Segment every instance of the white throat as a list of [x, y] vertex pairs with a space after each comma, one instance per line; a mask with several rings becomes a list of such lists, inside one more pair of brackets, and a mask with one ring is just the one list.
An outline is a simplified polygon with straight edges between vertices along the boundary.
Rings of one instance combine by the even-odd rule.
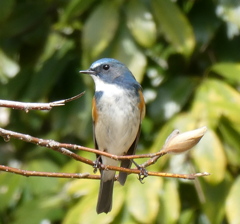
[[92, 78], [94, 79], [95, 85], [95, 89], [96, 93], [98, 91], [102, 91], [106, 94], [109, 93], [113, 94], [114, 93], [122, 93], [123, 91], [124, 90], [120, 87], [114, 84], [107, 83], [103, 81], [97, 77], [93, 75]]

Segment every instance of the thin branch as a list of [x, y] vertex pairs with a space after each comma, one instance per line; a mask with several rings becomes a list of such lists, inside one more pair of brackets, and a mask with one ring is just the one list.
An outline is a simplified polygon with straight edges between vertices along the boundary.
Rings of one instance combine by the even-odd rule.
[[[7, 166], [1, 165], [0, 166], [0, 170], [4, 172], [8, 172], [28, 177], [33, 176], [47, 177], [66, 178], [87, 179], [93, 179], [97, 180], [100, 179], [100, 175], [91, 175], [88, 173], [66, 173], [46, 172], [32, 171], [24, 170]], [[197, 177], [207, 176], [211, 174], [206, 172], [202, 173], [186, 174], [177, 174], [161, 172], [148, 172], [148, 176], [168, 177], [173, 178], [179, 178], [193, 180]], [[125, 169], [120, 167], [108, 166], [102, 166], [106, 168], [105, 169], [122, 171], [130, 174], [132, 173], [140, 175], [141, 170], [135, 169]], [[117, 176], [116, 179], [117, 181]]]
[[33, 143], [33, 144], [52, 149], [55, 151], [59, 152], [72, 158], [75, 160], [91, 165], [94, 165], [94, 162], [90, 160], [80, 156], [76, 154], [65, 148], [59, 146], [59, 143], [55, 141], [51, 140], [46, 140], [38, 138], [32, 136], [10, 131], [0, 128], [0, 136], [2, 136], [7, 143], [8, 140], [9, 142], [11, 137], [17, 139], [27, 142]]
[[[29, 135], [16, 132], [7, 130], [2, 128], [0, 128], [0, 134], [6, 142], [10, 141], [11, 138], [17, 139], [37, 145], [48, 148], [52, 149], [66, 155], [71, 156], [73, 153], [70, 151], [66, 151], [67, 149], [72, 150], [80, 150], [89, 152], [108, 157], [116, 160], [133, 159], [146, 158], [150, 158], [156, 156], [161, 156], [167, 153], [165, 151], [154, 153], [137, 155], [121, 156], [119, 156], [107, 153], [99, 150], [81, 146], [75, 144], [61, 143], [53, 140], [49, 140], [35, 137]], [[90, 165], [93, 165], [86, 162], [84, 162]], [[79, 160], [83, 163], [84, 161]]]
[[[0, 170], [6, 172], [8, 172], [24, 176], [28, 177], [31, 176], [49, 177], [66, 178], [77, 178], [82, 179], [87, 177], [88, 178], [92, 177], [91, 179], [98, 179], [98, 175], [90, 175], [89, 173], [64, 173], [48, 172], [44, 172], [32, 171], [24, 170], [7, 166], [1, 165], [0, 166]], [[93, 177], [95, 176], [95, 178]]]
[[[78, 150], [85, 151], [97, 154], [97, 155], [101, 155], [117, 160], [133, 159], [146, 158], [153, 158], [148, 161], [147, 161], [143, 167], [146, 167], [151, 165], [156, 162], [159, 158], [167, 154], [167, 153], [171, 153], [173, 144], [171, 144], [175, 138], [181, 138], [183, 135], [184, 139], [186, 134], [190, 132], [186, 132], [185, 133], [172, 136], [174, 132], [174, 134], [176, 134], [176, 130], [169, 136], [163, 148], [163, 149], [158, 152], [154, 153], [137, 155], [129, 155], [119, 156], [107, 153], [99, 150], [81, 146], [74, 144], [62, 143], [52, 140], [48, 140], [39, 138], [24, 134], [7, 130], [5, 129], [0, 128], [0, 136], [2, 136], [3, 137], [5, 141], [9, 141], [11, 137], [12, 138], [18, 139], [27, 142], [35, 144], [40, 146], [45, 147], [52, 149], [56, 151], [59, 151], [58, 149], [61, 148], [72, 150]], [[196, 144], [197, 143], [206, 131], [206, 127], [202, 127], [204, 128], [197, 129], [191, 132], [195, 132], [199, 130], [201, 131], [200, 134], [201, 132], [200, 138], [198, 135], [196, 139], [194, 139]], [[190, 149], [190, 147], [189, 146], [186, 150]], [[61, 152], [61, 149], [59, 153], [66, 154]], [[195, 145], [191, 145], [192, 148]], [[90, 163], [86, 162], [84, 162], [88, 164]], [[174, 149], [178, 146], [175, 146]]]
[[23, 110], [26, 112], [29, 112], [29, 110], [50, 110], [53, 108], [51, 107], [61, 106], [65, 105], [65, 103], [75, 100], [79, 98], [83, 95], [84, 95], [85, 91], [73, 97], [66, 99], [52, 102], [48, 103], [30, 103], [15, 101], [4, 100], [0, 100], [0, 107], [5, 107], [14, 109]]
[[[23, 141], [35, 144], [40, 146], [49, 148], [59, 152], [72, 158], [92, 166], [95, 166], [95, 162], [80, 156], [70, 151], [69, 149], [74, 150], [81, 150], [90, 152], [109, 157], [116, 160], [123, 159], [148, 158], [150, 157], [150, 159], [144, 163], [140, 165], [141, 168], [145, 168], [151, 165], [157, 161], [160, 157], [168, 153], [174, 152], [182, 152], [188, 150], [198, 142], [206, 131], [206, 127], [205, 127], [191, 131], [180, 134], [179, 135], [179, 131], [175, 131], [168, 137], [162, 150], [156, 153], [138, 155], [128, 156], [118, 156], [97, 150], [72, 144], [62, 143], [57, 142], [53, 140], [47, 140], [38, 138], [28, 135], [7, 130], [0, 128], [0, 134], [4, 139], [5, 141], [9, 141], [12, 137]], [[75, 174], [54, 173], [30, 171], [21, 170], [16, 168], [1, 166], [1, 170], [6, 172], [10, 172], [25, 176], [42, 176], [51, 177], [74, 178], [80, 178], [82, 177], [90, 179], [97, 179], [101, 178], [97, 175]], [[211, 175], [206, 172], [202, 173], [188, 174], [176, 174], [160, 172], [147, 172], [147, 176], [156, 176], [163, 177], [180, 178], [193, 180], [197, 177]], [[130, 169], [120, 167], [110, 166], [101, 164], [100, 169], [119, 171], [131, 174], [132, 173], [139, 175], [140, 178], [142, 174], [142, 169]]]

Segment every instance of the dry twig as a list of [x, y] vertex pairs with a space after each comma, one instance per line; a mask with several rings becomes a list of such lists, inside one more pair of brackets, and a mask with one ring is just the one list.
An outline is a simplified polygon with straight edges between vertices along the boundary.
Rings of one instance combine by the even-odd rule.
[[75, 100], [81, 97], [85, 92], [83, 92], [73, 97], [63, 100], [56, 101], [48, 103], [30, 103], [14, 101], [4, 100], [0, 100], [0, 107], [5, 107], [14, 109], [23, 110], [26, 112], [29, 112], [29, 110], [50, 110], [53, 108], [51, 107], [61, 106], [65, 105], [65, 103]]

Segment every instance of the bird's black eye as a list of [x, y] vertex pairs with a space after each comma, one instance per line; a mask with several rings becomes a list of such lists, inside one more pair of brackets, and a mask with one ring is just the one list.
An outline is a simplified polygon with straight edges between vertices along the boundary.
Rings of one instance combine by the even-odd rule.
[[111, 67], [107, 64], [104, 64], [103, 67], [104, 70], [107, 70]]

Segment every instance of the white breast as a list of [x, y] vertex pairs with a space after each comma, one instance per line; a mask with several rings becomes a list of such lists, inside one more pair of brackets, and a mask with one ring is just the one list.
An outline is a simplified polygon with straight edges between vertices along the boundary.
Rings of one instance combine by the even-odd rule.
[[100, 79], [95, 80], [96, 87], [96, 91], [103, 91], [103, 94], [99, 100], [99, 103], [97, 104], [98, 112], [98, 121], [95, 127], [95, 136], [98, 144], [99, 150], [106, 151], [112, 154], [118, 155], [122, 155], [127, 152], [130, 147], [135, 139], [137, 135], [139, 127], [141, 121], [140, 116], [140, 112], [138, 106], [138, 99], [135, 95], [131, 96], [131, 91], [126, 95], [126, 89], [121, 88], [115, 85], [103, 83]]

